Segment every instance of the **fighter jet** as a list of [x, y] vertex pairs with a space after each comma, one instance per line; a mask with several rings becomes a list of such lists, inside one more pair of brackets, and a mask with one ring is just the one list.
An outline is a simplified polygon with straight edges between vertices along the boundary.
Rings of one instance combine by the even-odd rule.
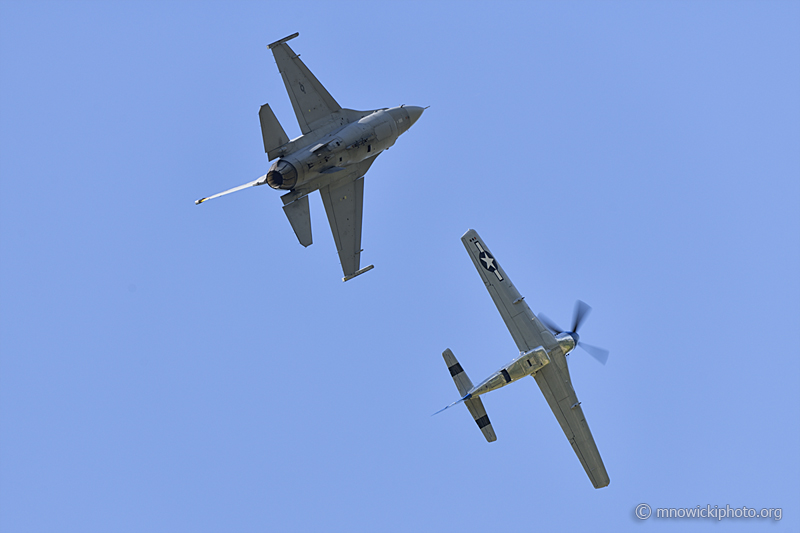
[[440, 411], [463, 402], [487, 440], [493, 442], [496, 436], [479, 396], [531, 375], [537, 383], [594, 487], [601, 488], [610, 484], [608, 475], [572, 385], [566, 358], [576, 346], [580, 346], [603, 364], [607, 361], [608, 351], [581, 342], [577, 331], [592, 308], [580, 301], [576, 302], [571, 332], [562, 330], [543, 315], [536, 317], [475, 230], [468, 230], [461, 239], [515, 342], [519, 350], [519, 356], [474, 387], [450, 349], [443, 351], [443, 357], [461, 397]]
[[295, 33], [269, 45], [289, 95], [302, 135], [290, 140], [268, 104], [263, 105], [259, 112], [264, 148], [269, 161], [275, 160], [266, 174], [251, 182], [196, 201], [196, 204], [250, 187], [268, 184], [271, 188], [289, 191], [281, 196], [284, 211], [300, 243], [305, 247], [312, 244], [308, 194], [319, 189], [333, 235], [344, 275], [344, 282], [372, 269], [373, 264], [360, 269], [361, 235], [364, 176], [379, 154], [394, 145], [398, 137], [409, 129], [423, 113], [423, 107], [401, 105], [397, 107], [363, 111], [342, 108], [304, 64], [286, 42], [300, 35]]

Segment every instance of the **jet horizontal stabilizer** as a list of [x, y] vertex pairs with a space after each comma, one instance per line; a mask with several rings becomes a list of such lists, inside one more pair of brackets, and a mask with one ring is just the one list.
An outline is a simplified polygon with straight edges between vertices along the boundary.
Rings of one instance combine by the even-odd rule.
[[303, 196], [283, 206], [284, 211], [301, 245], [307, 247], [312, 244], [312, 234], [310, 218], [310, 214], [308, 196]]

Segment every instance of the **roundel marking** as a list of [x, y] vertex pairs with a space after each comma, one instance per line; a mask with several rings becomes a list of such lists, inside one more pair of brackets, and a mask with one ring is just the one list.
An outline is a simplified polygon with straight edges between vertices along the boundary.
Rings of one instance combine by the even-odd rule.
[[488, 252], [484, 250], [478, 255], [481, 261], [484, 268], [490, 272], [495, 272], [497, 269], [493, 256]]
[[475, 240], [476, 247], [479, 251], [479, 260], [482, 266], [487, 270], [495, 275], [500, 282], [504, 281], [503, 277], [500, 273], [497, 266], [496, 262], [493, 256], [481, 246], [481, 244]]

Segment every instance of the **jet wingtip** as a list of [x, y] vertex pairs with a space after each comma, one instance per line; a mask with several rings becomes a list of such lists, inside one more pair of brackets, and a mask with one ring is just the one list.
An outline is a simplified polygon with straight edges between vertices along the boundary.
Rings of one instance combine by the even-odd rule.
[[286, 42], [299, 36], [299, 32], [295, 32], [294, 34], [278, 40], [274, 42], [267, 45], [267, 48], [270, 49], [278, 45]]
[[359, 270], [352, 274], [344, 276], [342, 279], [343, 282], [346, 282], [374, 268], [374, 265], [370, 265], [366, 267]]

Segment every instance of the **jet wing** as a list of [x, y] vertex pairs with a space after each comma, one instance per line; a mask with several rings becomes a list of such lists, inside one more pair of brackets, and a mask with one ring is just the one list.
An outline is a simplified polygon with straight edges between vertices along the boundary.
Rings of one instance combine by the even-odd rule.
[[556, 345], [555, 339], [551, 332], [537, 319], [504, 271], [475, 230], [470, 229], [460, 238], [466, 249], [520, 351], [528, 351], [540, 346], [550, 349]]
[[374, 157], [359, 164], [350, 172], [342, 171], [342, 176], [334, 175], [330, 182], [319, 189], [337, 249], [344, 275], [344, 279], [348, 280], [359, 273], [361, 245], [361, 240], [364, 176], [375, 159]]
[[296, 33], [267, 46], [272, 51], [289, 96], [301, 130], [304, 135], [309, 133], [317, 126], [317, 122], [330, 117], [330, 115], [341, 110], [340, 106], [311, 72], [286, 42], [300, 34]]

